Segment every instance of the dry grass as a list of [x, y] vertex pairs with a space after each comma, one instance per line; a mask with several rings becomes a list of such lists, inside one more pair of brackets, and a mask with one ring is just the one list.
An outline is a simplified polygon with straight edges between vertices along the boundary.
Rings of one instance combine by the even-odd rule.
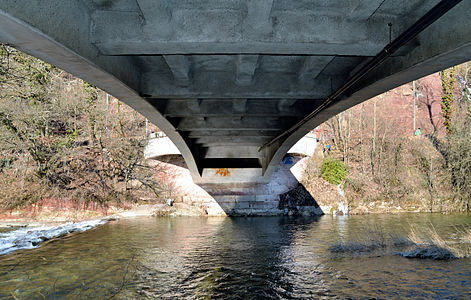
[[471, 229], [463, 227], [455, 227], [456, 233], [457, 241], [449, 241], [440, 236], [434, 226], [430, 223], [425, 231], [421, 235], [416, 226], [411, 226], [411, 230], [408, 238], [415, 244], [414, 248], [401, 253], [404, 257], [413, 258], [427, 258], [447, 260], [448, 259], [465, 258], [471, 256]]
[[391, 249], [399, 247], [409, 246], [413, 243], [409, 239], [393, 234], [387, 234], [380, 226], [373, 226], [375, 227], [363, 230], [361, 236], [357, 236], [353, 239], [349, 241], [340, 241], [330, 246], [329, 249], [332, 253], [343, 253], [358, 254], [379, 251], [386, 252]]
[[379, 227], [364, 231], [364, 234], [349, 241], [340, 241], [330, 246], [329, 249], [332, 253], [340, 254], [344, 253], [357, 255], [366, 253], [377, 252], [384, 254], [393, 254], [395, 253], [407, 258], [433, 259], [438, 260], [446, 260], [469, 257], [471, 256], [471, 229], [462, 227], [455, 229], [460, 240], [452, 242], [446, 240], [440, 236], [433, 225], [429, 224], [425, 230], [420, 232], [416, 226], [411, 226], [408, 237], [392, 234], [387, 234]]
[[410, 232], [408, 237], [413, 243], [421, 245], [422, 244], [433, 244], [442, 247], [446, 247], [447, 243], [438, 233], [434, 226], [430, 223], [425, 231], [421, 234], [418, 229], [417, 226], [410, 226]]
[[457, 236], [461, 237], [461, 241], [464, 243], [470, 243], [471, 245], [471, 228], [468, 228], [463, 226], [457, 227], [459, 226], [455, 226], [455, 229], [457, 233]]

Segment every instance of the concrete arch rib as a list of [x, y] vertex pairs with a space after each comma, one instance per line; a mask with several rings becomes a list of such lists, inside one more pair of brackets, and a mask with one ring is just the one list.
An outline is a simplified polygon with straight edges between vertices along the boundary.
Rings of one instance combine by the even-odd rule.
[[269, 178], [288, 150], [309, 131], [337, 114], [371, 98], [404, 84], [455, 65], [471, 60], [471, 18], [467, 17], [471, 9], [471, 1], [463, 1], [424, 31], [417, 36], [419, 45], [410, 52], [403, 56], [392, 57], [370, 72], [343, 95], [341, 99], [334, 102], [300, 127], [287, 137], [275, 142], [263, 149], [263, 153], [266, 158], [264, 165], [264, 176]]
[[[164, 131], [179, 149], [192, 175], [198, 177], [199, 173], [193, 154], [182, 137], [168, 121], [162, 116], [158, 110], [135, 92], [139, 84], [138, 70], [136, 70], [129, 58], [117, 57], [104, 57], [97, 59], [100, 54], [94, 47], [83, 49], [84, 55], [67, 47], [63, 41], [59, 42], [46, 33], [35, 28], [23, 21], [3, 11], [0, 4], [0, 41], [13, 46], [24, 52], [50, 63], [95, 85], [121, 100], [146, 117]], [[86, 57], [94, 56], [96, 64]]]

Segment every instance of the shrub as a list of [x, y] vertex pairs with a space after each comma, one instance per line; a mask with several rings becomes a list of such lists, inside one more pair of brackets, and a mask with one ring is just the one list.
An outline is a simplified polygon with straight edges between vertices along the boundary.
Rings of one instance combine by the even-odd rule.
[[332, 184], [338, 185], [339, 184], [344, 180], [345, 180], [347, 174], [347, 170], [344, 164], [339, 160], [335, 158], [328, 157], [323, 160], [321, 168], [321, 177], [327, 181]]

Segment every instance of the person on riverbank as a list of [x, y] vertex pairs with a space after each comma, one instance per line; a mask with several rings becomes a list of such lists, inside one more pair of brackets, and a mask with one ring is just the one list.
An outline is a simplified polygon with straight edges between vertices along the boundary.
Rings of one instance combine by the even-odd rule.
[[315, 132], [316, 142], [318, 143], [320, 140], [320, 134], [321, 134], [319, 126], [317, 128], [316, 126]]
[[422, 134], [420, 128], [421, 127], [417, 128], [415, 132], [415, 136], [420, 136]]

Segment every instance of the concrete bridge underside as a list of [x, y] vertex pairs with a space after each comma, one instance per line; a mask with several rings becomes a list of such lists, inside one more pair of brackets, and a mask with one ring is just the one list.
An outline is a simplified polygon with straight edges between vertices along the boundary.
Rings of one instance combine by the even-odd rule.
[[374, 96], [415, 79], [471, 59], [471, 0], [463, 0], [405, 44], [383, 62], [342, 91], [328, 104], [324, 102], [381, 50], [440, 2], [436, 0], [331, 0], [198, 0], [172, 1], [148, 0], [1, 0], [0, 5], [0, 40], [59, 67], [99, 87], [128, 104], [161, 128], [180, 150], [195, 182], [212, 184], [216, 168], [241, 168], [250, 171], [252, 181], [267, 182], [287, 151], [310, 130], [330, 117]]

